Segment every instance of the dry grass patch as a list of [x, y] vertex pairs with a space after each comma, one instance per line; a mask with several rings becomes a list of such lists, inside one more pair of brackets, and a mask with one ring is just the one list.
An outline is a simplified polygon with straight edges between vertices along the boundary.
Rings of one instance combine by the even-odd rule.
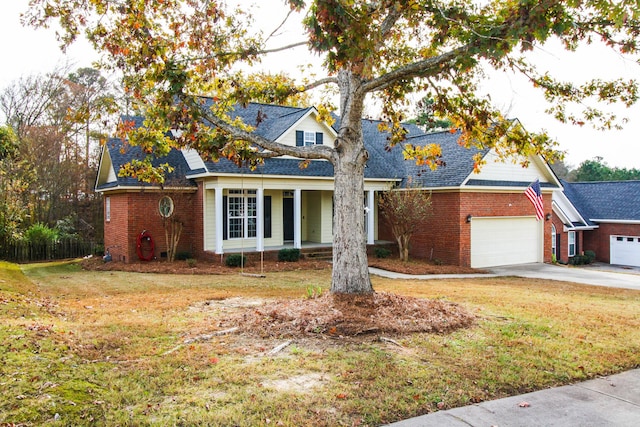
[[[27, 425], [273, 425], [296, 426], [378, 425], [433, 411], [590, 378], [640, 366], [640, 292], [517, 278], [424, 281], [372, 279], [379, 296], [396, 299], [411, 311], [412, 304], [436, 307], [436, 321], [458, 309], [472, 314], [476, 321], [456, 330], [434, 328], [435, 333], [409, 333], [411, 323], [390, 324], [388, 329], [372, 329], [364, 323], [386, 307], [381, 302], [343, 308], [329, 297], [330, 270], [269, 272], [264, 280], [237, 275], [190, 275], [154, 274], [113, 271], [84, 271], [72, 262], [21, 266], [26, 276], [14, 265], [0, 265], [0, 380], [0, 424]], [[315, 317], [296, 310], [315, 305], [318, 314], [332, 320], [332, 310], [344, 310], [354, 322], [344, 330], [362, 333], [350, 338], [338, 332], [342, 324], [310, 320]], [[234, 318], [239, 329], [229, 333], [215, 334], [231, 327]], [[382, 316], [387, 320], [407, 314], [388, 312]], [[307, 319], [295, 328], [289, 329], [299, 319]]]

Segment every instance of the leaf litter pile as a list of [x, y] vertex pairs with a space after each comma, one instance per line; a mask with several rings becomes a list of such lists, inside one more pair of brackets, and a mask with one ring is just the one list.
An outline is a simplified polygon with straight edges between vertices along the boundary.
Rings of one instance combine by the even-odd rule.
[[228, 326], [233, 326], [246, 333], [257, 335], [263, 338], [290, 338], [314, 336], [351, 337], [363, 335], [384, 333], [398, 335], [420, 332], [443, 333], [470, 326], [474, 323], [475, 316], [457, 304], [439, 300], [421, 299], [387, 293], [375, 293], [367, 295], [333, 294], [327, 293], [315, 298], [273, 301], [238, 314], [228, 319]]

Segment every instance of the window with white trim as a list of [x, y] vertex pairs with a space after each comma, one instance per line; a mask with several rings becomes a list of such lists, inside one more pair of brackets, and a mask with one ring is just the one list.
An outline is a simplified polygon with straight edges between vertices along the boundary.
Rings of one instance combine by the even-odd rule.
[[111, 208], [110, 197], [106, 197], [105, 200], [105, 221], [109, 222], [111, 218]]
[[552, 224], [551, 229], [551, 241], [552, 255], [556, 257], [557, 257], [556, 238], [556, 228], [554, 224]]
[[323, 145], [323, 132], [313, 132], [298, 130], [296, 130], [296, 134], [295, 138], [297, 147], [319, 145]]
[[568, 234], [568, 257], [572, 257], [576, 255], [576, 238], [575, 231], [569, 231]]
[[305, 131], [304, 134], [304, 145], [307, 146], [315, 145], [316, 143], [316, 133], [314, 132], [309, 132]]
[[164, 218], [168, 218], [169, 217], [173, 214], [174, 210], [174, 203], [170, 196], [164, 196], [159, 200], [159, 204], [158, 207], [160, 215]]
[[255, 238], [257, 233], [257, 205], [256, 190], [228, 190], [228, 202], [227, 209], [228, 219], [227, 223], [228, 239]]

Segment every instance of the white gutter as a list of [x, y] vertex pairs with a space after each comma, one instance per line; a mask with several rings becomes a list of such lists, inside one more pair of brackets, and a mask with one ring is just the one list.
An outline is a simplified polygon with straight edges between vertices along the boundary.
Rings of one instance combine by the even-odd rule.
[[[246, 180], [247, 178], [270, 179], [292, 179], [315, 180], [335, 180], [334, 176], [316, 176], [294, 175], [265, 175], [257, 173], [249, 173], [245, 174], [235, 173], [216, 173], [206, 172], [190, 175], [186, 175], [186, 178], [191, 179], [213, 178], [224, 177], [238, 177], [243, 176]], [[368, 178], [364, 177], [365, 181], [381, 182], [402, 181], [402, 178]]]
[[137, 191], [151, 191], [155, 192], [162, 191], [177, 191], [196, 192], [198, 188], [192, 187], [164, 187], [164, 188], [157, 186], [115, 186], [110, 188], [100, 189], [96, 189], [95, 192], [100, 193], [112, 191], [132, 192]]
[[604, 219], [590, 219], [590, 221], [595, 222], [601, 223], [622, 224], [631, 224], [636, 225], [640, 224], [640, 220], [624, 220]]

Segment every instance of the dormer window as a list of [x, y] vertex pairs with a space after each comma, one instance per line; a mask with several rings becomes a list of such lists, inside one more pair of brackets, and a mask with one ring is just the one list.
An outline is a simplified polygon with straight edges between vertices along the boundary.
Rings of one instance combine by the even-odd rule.
[[296, 146], [302, 146], [323, 145], [323, 133], [321, 132], [296, 131]]
[[304, 145], [306, 146], [315, 145], [316, 141], [316, 136], [314, 132], [306, 132], [305, 130], [304, 135]]

